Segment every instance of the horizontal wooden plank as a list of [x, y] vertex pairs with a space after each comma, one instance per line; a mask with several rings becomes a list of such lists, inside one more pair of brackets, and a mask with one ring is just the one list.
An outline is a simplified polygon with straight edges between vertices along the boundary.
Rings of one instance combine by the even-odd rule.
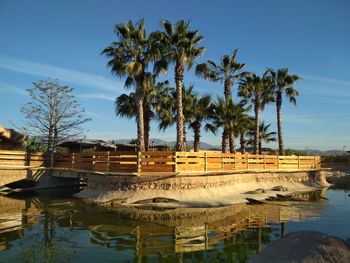
[[4, 150], [0, 150], [0, 155], [3, 154], [18, 155], [24, 155], [25, 153], [24, 151], [20, 151]]
[[206, 160], [203, 158], [185, 158], [179, 157], [175, 160], [178, 162], [183, 162], [187, 163], [188, 162], [203, 162]]
[[141, 162], [170, 162], [175, 160], [175, 158], [171, 158], [173, 157], [169, 158], [141, 158]]
[[180, 156], [187, 157], [204, 157], [205, 155], [205, 153], [203, 152], [195, 152], [197, 153], [193, 152], [176, 152], [176, 156], [182, 157]]
[[175, 171], [175, 168], [173, 167], [152, 167], [154, 168], [146, 167], [141, 167], [141, 172], [171, 172]]
[[175, 152], [170, 152], [154, 151], [150, 151], [144, 152], [146, 151], [142, 152], [141, 151], [141, 155], [145, 155], [152, 156], [156, 155], [157, 156], [175, 156]]

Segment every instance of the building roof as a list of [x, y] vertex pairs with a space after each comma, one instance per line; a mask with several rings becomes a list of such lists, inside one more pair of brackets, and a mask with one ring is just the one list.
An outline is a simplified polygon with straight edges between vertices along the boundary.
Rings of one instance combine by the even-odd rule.
[[113, 144], [113, 143], [103, 140], [78, 140], [74, 141], [66, 141], [58, 145], [58, 146], [63, 147], [80, 147], [87, 148], [98, 147], [111, 148], [115, 149], [118, 147]]

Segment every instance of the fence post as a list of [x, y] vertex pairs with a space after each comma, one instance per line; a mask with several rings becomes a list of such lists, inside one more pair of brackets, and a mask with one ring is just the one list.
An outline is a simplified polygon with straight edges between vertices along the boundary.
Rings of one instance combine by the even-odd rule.
[[281, 156], [277, 155], [277, 170], [281, 169], [280, 168], [280, 166], [279, 161], [280, 157]]
[[224, 171], [224, 167], [223, 154], [225, 153], [221, 153], [221, 170]]
[[72, 156], [72, 169], [74, 169], [75, 159], [75, 154], [73, 151]]
[[174, 156], [174, 171], [176, 174], [177, 170], [177, 152], [173, 152]]
[[314, 156], [314, 169], [317, 169], [316, 160], [316, 156]]
[[25, 149], [24, 156], [24, 166], [30, 166], [30, 153], [26, 150]]
[[141, 153], [139, 150], [137, 153], [137, 171], [138, 175], [141, 175]]
[[246, 167], [248, 171], [249, 169], [249, 156], [250, 155], [246, 154]]
[[265, 171], [266, 169], [266, 162], [265, 153], [263, 156], [263, 167]]
[[207, 171], [207, 152], [204, 152], [204, 167], [206, 173]]
[[107, 154], [107, 172], [110, 172], [111, 171], [110, 166], [110, 151], [108, 151]]
[[235, 152], [233, 156], [233, 160], [234, 164], [233, 162], [234, 166], [233, 165], [234, 169], [232, 170], [236, 171], [236, 154]]
[[91, 167], [94, 172], [95, 168], [95, 152], [93, 152], [92, 159], [92, 167]]

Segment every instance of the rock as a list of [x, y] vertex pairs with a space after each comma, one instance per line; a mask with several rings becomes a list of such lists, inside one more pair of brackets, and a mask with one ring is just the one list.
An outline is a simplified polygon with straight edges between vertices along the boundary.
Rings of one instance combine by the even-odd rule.
[[253, 205], [260, 204], [266, 204], [262, 201], [251, 198], [246, 198], [246, 200], [247, 200], [249, 204]]
[[157, 197], [153, 198], [141, 200], [134, 202], [134, 204], [142, 204], [159, 203], [164, 203], [179, 202], [179, 201], [174, 199], [161, 197]]
[[249, 259], [248, 262], [275, 263], [273, 262], [283, 263], [292, 262], [311, 263], [316, 262], [321, 263], [330, 262], [345, 263], [350, 262], [350, 248], [348, 243], [341, 239], [333, 236], [330, 236], [324, 233], [309, 231], [303, 231], [301, 232], [296, 232], [288, 234], [282, 239], [273, 241], [266, 246], [259, 255], [256, 255]]
[[288, 189], [287, 188], [280, 185], [281, 186], [276, 186], [271, 189], [273, 191], [288, 191]]
[[265, 193], [265, 190], [260, 188], [257, 189], [253, 191], [248, 191], [243, 194], [258, 194]]

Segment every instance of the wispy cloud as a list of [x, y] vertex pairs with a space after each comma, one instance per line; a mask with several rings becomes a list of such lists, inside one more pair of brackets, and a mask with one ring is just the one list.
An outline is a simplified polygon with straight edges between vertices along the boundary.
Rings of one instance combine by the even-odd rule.
[[81, 98], [90, 99], [98, 99], [102, 100], [115, 101], [115, 95], [111, 95], [104, 93], [87, 93], [85, 94], [77, 94], [76, 96]]
[[285, 116], [283, 120], [287, 123], [292, 123], [307, 124], [311, 124], [322, 123], [326, 120], [319, 115], [313, 114], [289, 114]]
[[52, 65], [36, 62], [13, 58], [11, 57], [0, 55], [0, 68], [17, 72], [44, 77], [48, 77], [61, 80], [66, 82], [83, 86], [90, 87], [107, 90], [111, 90], [115, 91], [119, 89], [120, 92], [123, 88], [123, 84], [119, 81], [111, 79], [97, 75], [70, 69], [59, 67]]
[[113, 119], [107, 118], [101, 115], [91, 111], [87, 111], [85, 112], [86, 114], [87, 115], [93, 119], [97, 119], [102, 120], [106, 122], [114, 124], [116, 123], [115, 119]]
[[306, 82], [301, 82], [302, 86], [301, 94], [306, 94], [316, 96], [321, 96], [329, 98], [329, 97], [345, 99], [346, 98], [350, 98], [350, 81], [328, 78], [317, 76], [305, 75], [301, 75], [302, 79]]
[[324, 82], [330, 84], [334, 84], [340, 86], [346, 86], [350, 87], [350, 81], [348, 80], [343, 80], [331, 78], [329, 78], [313, 75], [306, 75], [302, 74], [300, 75], [302, 79], [315, 81], [320, 82]]
[[6, 83], [0, 81], [0, 92], [15, 93], [21, 95], [26, 96], [29, 94], [27, 94], [25, 89], [19, 87]]

